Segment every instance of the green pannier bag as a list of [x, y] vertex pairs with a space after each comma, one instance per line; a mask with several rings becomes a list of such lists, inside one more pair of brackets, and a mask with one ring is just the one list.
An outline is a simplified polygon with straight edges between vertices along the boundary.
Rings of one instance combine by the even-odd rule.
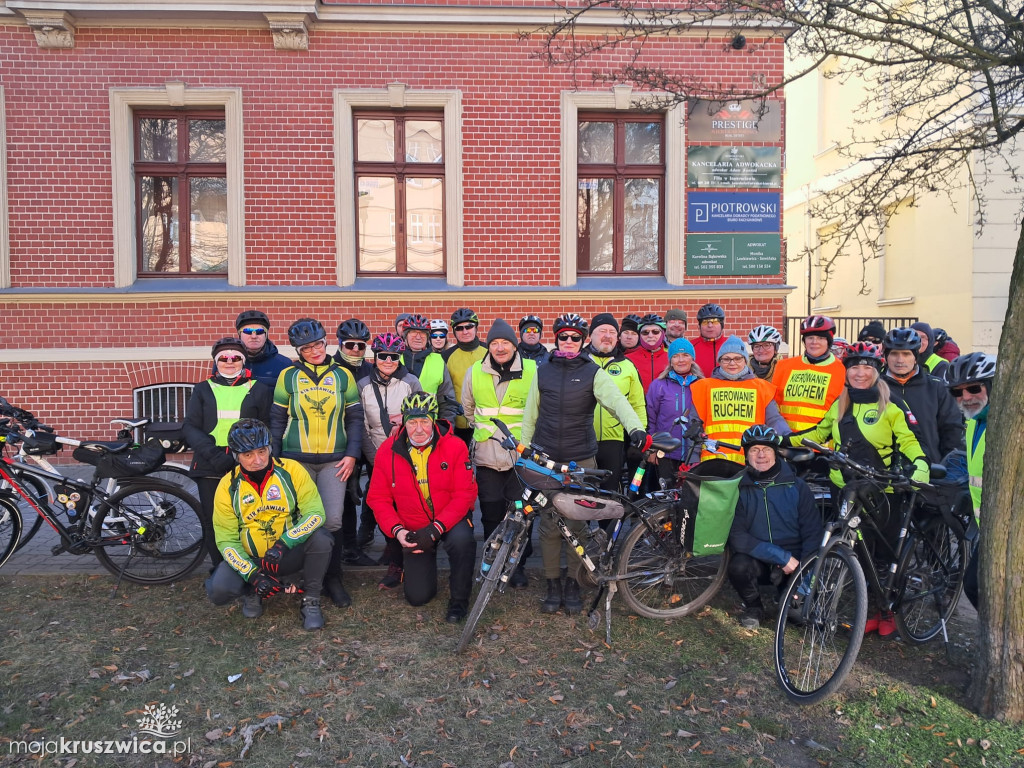
[[693, 526], [693, 538], [692, 551], [695, 556], [715, 555], [724, 552], [734, 516], [739, 494], [739, 484], [745, 465], [723, 459], [711, 459], [700, 464], [691, 471], [686, 479], [686, 487], [695, 501], [697, 511]]

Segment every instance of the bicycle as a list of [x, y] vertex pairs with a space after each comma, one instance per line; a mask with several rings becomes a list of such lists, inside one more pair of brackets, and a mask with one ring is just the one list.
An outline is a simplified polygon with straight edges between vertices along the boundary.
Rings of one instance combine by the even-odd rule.
[[[629, 608], [643, 617], [660, 619], [682, 617], [702, 608], [717, 592], [726, 577], [728, 553], [702, 555], [693, 552], [693, 521], [697, 512], [686, 503], [684, 490], [666, 489], [636, 498], [650, 456], [661, 456], [678, 448], [681, 441], [664, 432], [653, 435], [626, 495], [599, 489], [598, 484], [610, 471], [576, 467], [575, 463], [557, 464], [535, 445], [523, 446], [499, 419], [492, 420], [506, 438], [501, 444], [519, 454], [514, 467], [525, 488], [522, 499], [515, 502], [506, 517], [486, 541], [477, 581], [482, 583], [455, 650], [462, 653], [474, 635], [476, 626], [495, 591], [503, 592], [528, 542], [531, 518], [543, 511], [553, 510], [559, 531], [580, 558], [571, 558], [569, 575], [585, 586], [599, 588], [587, 612], [589, 628], [596, 629], [601, 619], [599, 605], [603, 596], [607, 643], [611, 644], [611, 602], [619, 587]], [[608, 530], [592, 528], [583, 542], [566, 526], [564, 518], [591, 521], [609, 519], [615, 522]], [[736, 473], [743, 467], [734, 465]]]
[[7, 445], [19, 444], [19, 454], [27, 451], [36, 456], [55, 454], [62, 445], [75, 446], [75, 459], [97, 466], [96, 476], [90, 481], [77, 480], [6, 454], [0, 455], [0, 477], [9, 487], [0, 490], [0, 567], [13, 553], [24, 529], [18, 499], [29, 506], [58, 533], [61, 542], [50, 550], [55, 555], [66, 552], [78, 555], [92, 551], [104, 567], [118, 578], [115, 593], [122, 579], [146, 585], [174, 582], [194, 570], [205, 557], [204, 537], [212, 534], [200, 518], [198, 501], [176, 485], [146, 477], [116, 476], [117, 486], [110, 492], [101, 482], [109, 477], [112, 460], [138, 461], [141, 453], [129, 451], [129, 443], [83, 442], [60, 437], [25, 411], [19, 411], [17, 420], [10, 416], [0, 419], [0, 439]]
[[[775, 631], [774, 662], [777, 681], [789, 699], [799, 704], [812, 704], [836, 692], [852, 669], [862, 644], [867, 617], [869, 584], [880, 610], [892, 611], [899, 635], [913, 644], [925, 643], [941, 633], [948, 644], [946, 625], [959, 600], [968, 559], [968, 545], [964, 534], [962, 490], [915, 482], [898, 473], [864, 466], [842, 451], [832, 451], [805, 439], [802, 444], [824, 457], [830, 465], [853, 477], [843, 488], [838, 516], [827, 524], [820, 549], [798, 566], [781, 596]], [[899, 514], [899, 534], [894, 545], [882, 533], [885, 513]], [[942, 479], [945, 467], [932, 464], [932, 477]], [[874, 563], [884, 563], [882, 574]]]

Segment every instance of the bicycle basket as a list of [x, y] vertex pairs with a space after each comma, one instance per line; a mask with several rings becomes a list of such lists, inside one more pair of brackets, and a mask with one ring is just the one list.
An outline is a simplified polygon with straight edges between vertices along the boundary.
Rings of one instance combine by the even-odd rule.
[[520, 458], [516, 461], [515, 470], [517, 475], [525, 486], [534, 490], [547, 491], [562, 489], [569, 481], [565, 475], [546, 468], [530, 460]]
[[183, 432], [183, 422], [154, 422], [147, 425], [144, 429], [146, 438], [159, 440], [167, 452], [174, 453], [180, 453], [188, 450], [188, 445]]
[[32, 455], [54, 455], [63, 449], [63, 445], [56, 442], [57, 436], [51, 432], [36, 430], [32, 437], [22, 435], [24, 445], [25, 453]]
[[620, 519], [625, 513], [625, 508], [621, 502], [613, 498], [596, 494], [574, 493], [555, 493], [551, 500], [553, 505], [560, 515], [571, 520], [582, 521], [613, 519]]
[[142, 476], [156, 469], [165, 462], [165, 449], [158, 440], [151, 439], [141, 446], [121, 454], [101, 453], [85, 448], [76, 448], [72, 455], [76, 460], [96, 466], [96, 478], [122, 478]]
[[739, 482], [744, 466], [724, 459], [711, 459], [701, 463], [691, 471], [685, 481], [685, 488], [691, 504], [697, 506], [693, 524], [693, 553], [697, 555], [709, 555], [720, 554], [724, 551], [734, 516], [739, 496]]

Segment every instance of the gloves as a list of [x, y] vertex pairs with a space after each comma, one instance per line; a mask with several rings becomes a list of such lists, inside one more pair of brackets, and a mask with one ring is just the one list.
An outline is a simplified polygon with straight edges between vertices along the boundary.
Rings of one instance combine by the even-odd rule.
[[512, 451], [516, 449], [518, 444], [517, 440], [512, 436], [506, 436], [501, 439], [500, 443], [501, 447], [507, 450]]
[[434, 550], [435, 546], [441, 535], [436, 527], [432, 523], [430, 525], [412, 532], [407, 535], [407, 540], [415, 544], [414, 551], [430, 552]]
[[703, 429], [703, 423], [696, 415], [690, 418], [682, 436], [688, 440], [696, 440], [701, 436]]
[[275, 577], [261, 570], [257, 570], [255, 574], [249, 579], [249, 583], [260, 597], [265, 599], [283, 590], [283, 584]]
[[792, 447], [793, 443], [790, 435], [781, 435], [781, 442], [780, 447]]
[[278, 539], [265, 553], [260, 562], [260, 568], [265, 572], [276, 575], [280, 570], [281, 562], [287, 550], [287, 548], [282, 539]]
[[630, 443], [635, 449], [642, 450], [647, 447], [649, 438], [646, 432], [640, 429], [630, 431], [629, 435]]
[[914, 471], [911, 477], [911, 481], [922, 483], [928, 483], [930, 479], [930, 467], [927, 461], [923, 458], [919, 458], [914, 461]]

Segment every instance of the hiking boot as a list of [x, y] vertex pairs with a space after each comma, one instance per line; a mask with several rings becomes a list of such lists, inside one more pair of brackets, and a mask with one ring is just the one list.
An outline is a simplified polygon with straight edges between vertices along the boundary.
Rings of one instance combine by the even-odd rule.
[[520, 563], [514, 570], [509, 579], [509, 586], [514, 589], [524, 589], [528, 587], [528, 578], [525, 572], [524, 566]]
[[764, 619], [764, 608], [760, 605], [749, 607], [745, 606], [743, 611], [740, 615], [738, 620], [741, 626], [746, 629], [751, 630], [758, 629], [761, 623]]
[[360, 523], [357, 530], [356, 542], [357, 548], [364, 548], [374, 541], [377, 526], [375, 522], [364, 521]]
[[404, 568], [392, 562], [388, 567], [388, 571], [378, 584], [378, 588], [382, 590], [387, 590], [394, 589], [401, 585], [404, 579]]
[[547, 595], [542, 604], [542, 612], [550, 614], [558, 612], [562, 605], [562, 586], [561, 579], [547, 579]]
[[[332, 602], [338, 607], [343, 608], [350, 606], [352, 602], [350, 595], [347, 592], [339, 575], [328, 575], [324, 581], [324, 588], [327, 592]], [[319, 611], [319, 600], [317, 604]]]
[[261, 617], [264, 611], [263, 604], [263, 600], [256, 592], [252, 591], [244, 595], [242, 599], [242, 615], [248, 619], [255, 619]]
[[345, 548], [342, 554], [342, 563], [346, 565], [365, 567], [373, 566], [377, 565], [377, 561], [369, 556], [359, 548]]
[[468, 611], [466, 605], [460, 602], [450, 602], [445, 619], [447, 623], [455, 624], [461, 622], [466, 618]]
[[579, 614], [582, 610], [583, 606], [578, 582], [572, 578], [566, 578], [564, 587], [563, 598], [563, 602], [567, 615]]
[[324, 625], [324, 618], [320, 606], [320, 602], [319, 598], [305, 597], [301, 601], [300, 612], [304, 629], [310, 631], [322, 629]]

